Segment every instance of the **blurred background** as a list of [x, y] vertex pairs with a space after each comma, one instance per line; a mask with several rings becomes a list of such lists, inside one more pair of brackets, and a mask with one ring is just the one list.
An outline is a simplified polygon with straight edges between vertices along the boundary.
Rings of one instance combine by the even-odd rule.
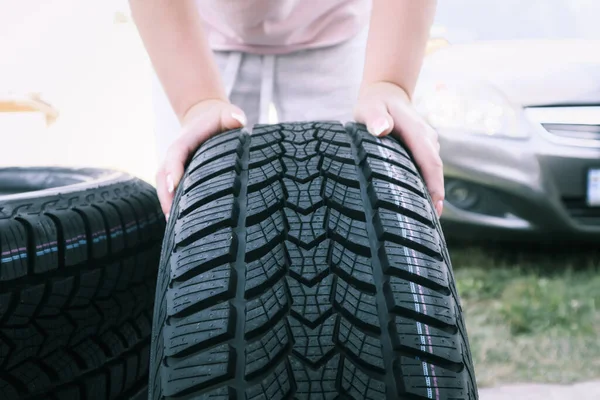
[[[600, 3], [596, 0], [439, 0], [437, 14], [415, 100], [417, 107], [440, 134], [446, 178], [447, 201], [443, 221], [465, 314], [480, 388], [519, 383], [573, 383], [600, 379], [600, 148]], [[0, 0], [0, 166], [49, 165], [96, 166], [123, 169], [152, 183], [156, 163], [153, 136], [151, 68], [130, 16], [126, 0], [113, 0], [91, 3], [72, 0], [18, 1]]]
[[[109, 0], [92, 4], [75, 0], [17, 1], [0, 0], [0, 102], [21, 102], [48, 112], [47, 105], [57, 113], [56, 120], [49, 126], [43, 113], [0, 113], [0, 134], [2, 138], [0, 149], [0, 164], [5, 165], [90, 165], [125, 169], [149, 181], [153, 180], [156, 161], [154, 152], [150, 65], [129, 14], [127, 0]], [[38, 93], [43, 104], [31, 100], [31, 94]]]

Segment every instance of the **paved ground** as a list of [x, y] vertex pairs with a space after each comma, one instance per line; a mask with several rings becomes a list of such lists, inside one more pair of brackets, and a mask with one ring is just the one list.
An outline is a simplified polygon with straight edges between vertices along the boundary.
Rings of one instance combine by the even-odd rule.
[[517, 384], [493, 388], [480, 389], [480, 400], [600, 400], [600, 381], [595, 381], [566, 386], [562, 385]]

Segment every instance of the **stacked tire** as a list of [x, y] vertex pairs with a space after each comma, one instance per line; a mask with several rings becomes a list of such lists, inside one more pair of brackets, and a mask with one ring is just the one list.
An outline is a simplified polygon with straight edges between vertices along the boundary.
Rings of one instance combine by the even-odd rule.
[[149, 389], [151, 399], [344, 399], [477, 399], [477, 392], [470, 352], [449, 257], [440, 226], [418, 170], [403, 145], [392, 138], [378, 139], [369, 135], [362, 126], [324, 122], [253, 127], [252, 134], [244, 130], [228, 131], [209, 140], [196, 152], [177, 191], [164, 242], [155, 305]]
[[143, 392], [147, 385], [153, 302], [164, 223], [154, 189], [149, 185], [123, 173], [92, 169], [36, 168], [0, 169], [0, 398], [4, 400], [21, 399], [85, 400], [126, 399]]

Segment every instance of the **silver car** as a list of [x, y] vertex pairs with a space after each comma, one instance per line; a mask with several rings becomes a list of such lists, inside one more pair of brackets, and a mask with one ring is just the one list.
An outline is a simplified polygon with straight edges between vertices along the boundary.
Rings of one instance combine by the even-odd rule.
[[436, 24], [438, 31], [450, 43], [427, 56], [415, 97], [417, 107], [439, 134], [446, 181], [446, 202], [442, 223], [448, 237], [497, 239], [514, 238], [600, 240], [600, 25], [596, 22], [600, 11], [600, 2], [583, 0], [505, 1], [456, 0], [451, 2], [440, 2]]

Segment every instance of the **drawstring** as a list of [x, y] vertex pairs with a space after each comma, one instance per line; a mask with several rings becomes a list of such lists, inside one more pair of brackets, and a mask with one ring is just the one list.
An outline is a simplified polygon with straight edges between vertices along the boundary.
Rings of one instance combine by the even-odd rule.
[[260, 94], [260, 106], [259, 123], [264, 124], [269, 123], [269, 108], [273, 100], [274, 77], [275, 65], [275, 55], [266, 55], [262, 57], [261, 85]]
[[[273, 101], [275, 62], [275, 55], [266, 55], [262, 57], [261, 80], [259, 114], [259, 119], [258, 123], [263, 124], [269, 123], [269, 110], [270, 106]], [[230, 98], [238, 75], [243, 55], [243, 52], [230, 52], [225, 69], [223, 72], [223, 78], [227, 97]]]

